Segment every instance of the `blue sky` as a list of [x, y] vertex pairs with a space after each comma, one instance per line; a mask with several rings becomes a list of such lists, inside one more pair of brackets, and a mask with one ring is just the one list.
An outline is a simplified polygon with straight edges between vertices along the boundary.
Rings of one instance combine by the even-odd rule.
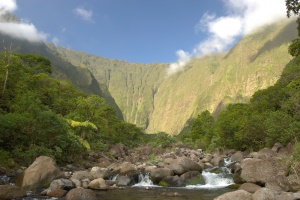
[[[21, 30], [17, 25], [0, 23], [0, 31], [18, 37], [28, 30], [29, 34], [24, 33], [24, 37], [36, 38], [57, 44], [71, 49], [109, 58], [132, 62], [149, 63], [155, 62], [172, 63], [175, 71], [186, 64], [191, 57], [227, 50], [237, 39], [263, 25], [285, 18], [285, 0], [279, 0], [0, 0], [0, 13], [5, 10], [15, 13], [22, 21], [24, 26]], [[273, 9], [269, 9], [271, 4]]]

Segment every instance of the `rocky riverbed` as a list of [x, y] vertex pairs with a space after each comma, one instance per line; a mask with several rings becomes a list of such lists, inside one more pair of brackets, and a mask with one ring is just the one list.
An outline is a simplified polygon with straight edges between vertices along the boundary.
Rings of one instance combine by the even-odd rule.
[[[150, 185], [141, 189], [135, 188], [127, 188], [133, 186], [140, 182], [141, 176], [148, 175], [150, 181], [156, 186], [162, 186], [159, 188], [154, 188], [155, 194], [164, 197], [182, 198], [191, 199], [192, 192], [186, 192], [188, 189], [182, 190], [182, 188], [197, 189], [202, 192], [209, 193], [208, 190], [201, 190], [199, 186], [206, 185], [204, 176], [205, 172], [213, 173], [217, 174], [220, 169], [219, 167], [224, 165], [224, 158], [228, 158], [232, 161], [227, 164], [234, 182], [229, 182], [222, 187], [230, 185], [232, 189], [218, 190], [223, 193], [215, 193], [211, 196], [203, 199], [214, 199], [218, 200], [231, 199], [295, 199], [300, 198], [300, 181], [298, 175], [300, 165], [294, 164], [291, 167], [291, 156], [292, 146], [283, 147], [280, 143], [276, 143], [272, 149], [264, 148], [258, 152], [254, 152], [230, 150], [223, 152], [217, 149], [211, 154], [203, 153], [200, 149], [194, 150], [183, 148], [178, 148], [168, 151], [158, 148], [155, 149], [145, 146], [130, 151], [123, 145], [113, 145], [107, 153], [100, 152], [96, 153], [91, 153], [86, 161], [83, 165], [71, 164], [61, 167], [57, 166], [54, 160], [45, 156], [40, 156], [26, 169], [18, 173], [13, 179], [15, 184], [9, 184], [9, 180], [0, 181], [0, 199], [4, 199], [23, 198], [30, 194], [28, 190], [41, 196], [61, 198], [74, 200], [79, 199], [108, 199], [109, 194], [124, 194], [128, 193], [135, 194], [134, 190], [144, 191], [149, 197], [152, 191], [154, 186]], [[162, 191], [168, 188], [176, 188], [170, 191]], [[5, 174], [5, 170], [1, 169], [2, 174]], [[131, 199], [138, 199], [137, 196]]]

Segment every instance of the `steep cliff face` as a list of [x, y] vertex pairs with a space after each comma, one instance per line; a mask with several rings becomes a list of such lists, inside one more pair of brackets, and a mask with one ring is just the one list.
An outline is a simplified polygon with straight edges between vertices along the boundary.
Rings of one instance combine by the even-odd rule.
[[74, 65], [89, 69], [100, 84], [102, 91], [106, 91], [113, 97], [108, 101], [115, 101], [123, 114], [124, 120], [138, 125], [144, 128], [150, 133], [162, 131], [172, 134], [178, 134], [184, 127], [189, 119], [194, 117], [202, 111], [206, 109], [216, 114], [225, 106], [229, 103], [236, 102], [246, 102], [256, 90], [262, 89], [274, 84], [279, 77], [284, 67], [291, 58], [287, 51], [289, 42], [293, 39], [297, 37], [296, 28], [296, 24], [285, 21], [264, 28], [241, 39], [229, 52], [222, 54], [211, 55], [193, 59], [186, 67], [185, 70], [171, 76], [166, 75], [167, 64], [141, 64], [107, 59], [78, 52], [62, 48], [56, 49], [60, 56]]
[[173, 76], [162, 82], [155, 97], [154, 110], [147, 129], [148, 132], [164, 131], [171, 134], [177, 134], [184, 127], [187, 120], [194, 117], [202, 111], [207, 110], [216, 114], [225, 106], [229, 103], [238, 102], [247, 102], [254, 92], [274, 84], [279, 77], [284, 67], [292, 58], [287, 51], [289, 42], [297, 36], [295, 23], [282, 22], [275, 25], [269, 26], [255, 33], [248, 35], [240, 40], [225, 56], [219, 55], [213, 55], [195, 59], [187, 66], [186, 70]]

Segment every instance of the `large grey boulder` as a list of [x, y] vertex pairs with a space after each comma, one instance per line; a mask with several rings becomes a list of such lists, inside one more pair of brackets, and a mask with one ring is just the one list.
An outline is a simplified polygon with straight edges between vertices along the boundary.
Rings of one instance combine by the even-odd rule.
[[22, 183], [22, 188], [28, 190], [34, 189], [50, 183], [54, 180], [62, 176], [62, 173], [58, 167], [56, 163], [52, 158], [45, 156], [40, 156], [24, 171], [24, 175]]
[[281, 174], [277, 175], [273, 175], [275, 176], [275, 179], [273, 181], [267, 182], [265, 186], [270, 189], [274, 190], [278, 192], [281, 192], [286, 191], [284, 192], [291, 191], [292, 189], [292, 187], [287, 178], [287, 177]]
[[158, 169], [153, 169], [150, 173], [150, 177], [153, 182], [157, 184], [158, 183], [165, 177], [168, 176], [172, 176], [173, 174], [172, 170], [168, 168], [156, 168]]
[[184, 172], [193, 171], [197, 171], [202, 172], [202, 170], [201, 166], [197, 163], [183, 156], [181, 157], [180, 157], [176, 159], [176, 163], [182, 166], [184, 170]]
[[113, 173], [109, 169], [105, 168], [97, 167], [93, 167], [90, 172], [94, 179], [101, 178], [107, 179], [107, 178], [111, 177]]
[[280, 193], [280, 194], [276, 196], [275, 200], [296, 200], [297, 198], [293, 195], [295, 194], [287, 192], [284, 192]]
[[131, 177], [125, 176], [121, 176], [118, 178], [117, 185], [118, 186], [129, 186], [134, 185], [135, 182], [134, 181]]
[[65, 200], [97, 200], [97, 198], [96, 193], [89, 189], [79, 188], [75, 188], [68, 192], [65, 198]]
[[72, 179], [76, 179], [81, 181], [86, 179], [90, 180], [90, 181], [94, 179], [93, 175], [89, 172], [85, 171], [77, 171], [75, 172], [74, 172], [71, 178]]
[[255, 193], [257, 190], [261, 188], [261, 187], [255, 184], [251, 183], [245, 183], [241, 185], [238, 189], [240, 190], [244, 190], [251, 193]]
[[70, 180], [68, 179], [64, 179], [60, 178], [62, 179], [57, 179], [51, 182], [49, 190], [53, 191], [54, 190], [66, 190], [68, 191], [74, 188], [75, 188], [75, 184]]
[[17, 198], [21, 198], [26, 196], [26, 191], [20, 188], [20, 187], [9, 185], [0, 185], [0, 199], [3, 200], [8, 200]]
[[159, 185], [163, 186], [172, 187], [184, 187], [185, 185], [185, 183], [178, 177], [180, 176], [175, 175], [177, 176], [167, 176], [162, 179], [159, 184]]
[[165, 166], [170, 169], [171, 169], [174, 174], [176, 175], [180, 175], [184, 173], [185, 171], [186, 170], [182, 167], [183, 166], [177, 163], [172, 163], [172, 164]]
[[245, 182], [258, 183], [265, 184], [265, 183], [274, 181], [276, 176], [273, 175], [279, 174], [283, 175], [287, 174], [288, 170], [285, 165], [282, 165], [279, 161], [271, 159], [267, 160], [258, 159], [252, 158], [246, 158], [248, 159], [244, 159], [241, 163], [241, 167], [242, 169], [240, 178], [241, 177]]
[[[230, 192], [229, 192], [215, 198], [213, 199], [216, 200], [252, 200], [252, 194], [244, 190], [236, 190], [238, 191]], [[262, 200], [261, 198], [260, 200]]]
[[234, 162], [241, 162], [244, 158], [244, 156], [242, 152], [240, 151], [238, 151], [234, 153], [230, 158], [231, 161]]
[[273, 190], [266, 188], [262, 188], [258, 190], [253, 194], [252, 199], [255, 200], [275, 200], [276, 198], [276, 197], [279, 193]]
[[105, 180], [103, 178], [99, 178], [94, 180], [93, 180], [89, 183], [88, 187], [92, 189], [107, 189], [107, 186]]
[[299, 177], [295, 174], [292, 174], [287, 177], [287, 178], [291, 186], [291, 191], [295, 192], [300, 190], [300, 181]]

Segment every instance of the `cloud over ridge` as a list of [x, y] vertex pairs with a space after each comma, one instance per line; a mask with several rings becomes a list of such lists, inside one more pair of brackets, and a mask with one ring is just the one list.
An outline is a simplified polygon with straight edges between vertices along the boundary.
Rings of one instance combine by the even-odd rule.
[[37, 30], [35, 26], [31, 23], [19, 22], [9, 22], [5, 21], [5, 15], [14, 11], [17, 9], [17, 5], [16, 0], [3, 0], [1, 1], [0, 2], [0, 32], [4, 34], [9, 35], [15, 38], [28, 40], [28, 41], [32, 42], [36, 42], [45, 41], [47, 38], [47, 34], [44, 33]]
[[[205, 40], [198, 43], [190, 53], [183, 50], [178, 50], [176, 53], [178, 60], [170, 65], [167, 71], [167, 75], [171, 75], [183, 69], [192, 57], [205, 55], [213, 53], [225, 51], [231, 45], [236, 41], [236, 39], [252, 32], [265, 25], [269, 25], [282, 19], [286, 18], [286, 13], [285, 2], [282, 0], [222, 0], [224, 6], [227, 10], [227, 16], [217, 16], [215, 14], [205, 13], [195, 27], [196, 31], [206, 32], [208, 36]], [[190, 55], [188, 60], [186, 55]]]

